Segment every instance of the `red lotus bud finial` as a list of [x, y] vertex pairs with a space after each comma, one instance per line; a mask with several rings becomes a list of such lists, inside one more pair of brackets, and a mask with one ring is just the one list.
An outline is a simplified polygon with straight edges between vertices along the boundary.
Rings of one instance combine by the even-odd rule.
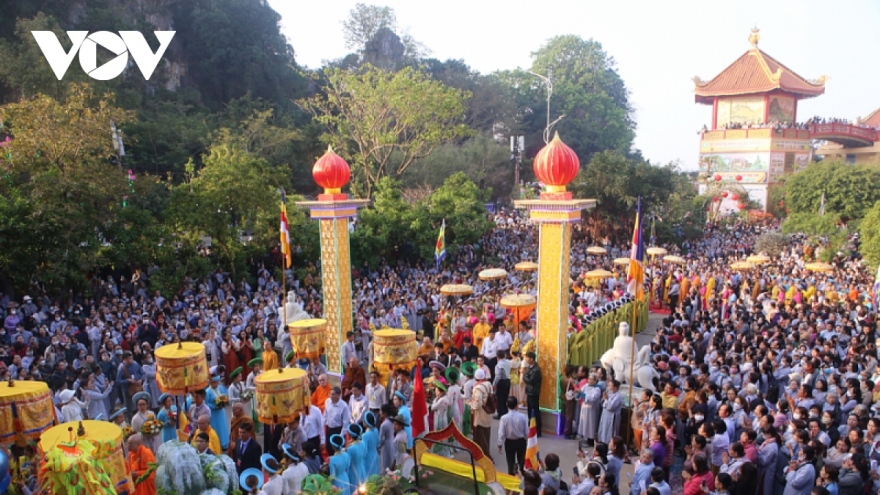
[[553, 139], [539, 151], [535, 158], [533, 168], [538, 179], [546, 185], [549, 192], [564, 192], [566, 187], [576, 176], [580, 167], [579, 159], [574, 151], [561, 141], [557, 132]]
[[328, 147], [328, 149], [322, 157], [318, 159], [313, 168], [313, 177], [317, 184], [325, 189], [325, 194], [337, 194], [341, 192], [341, 188], [349, 181], [351, 175], [351, 171], [347, 162], [332, 150], [332, 147]]

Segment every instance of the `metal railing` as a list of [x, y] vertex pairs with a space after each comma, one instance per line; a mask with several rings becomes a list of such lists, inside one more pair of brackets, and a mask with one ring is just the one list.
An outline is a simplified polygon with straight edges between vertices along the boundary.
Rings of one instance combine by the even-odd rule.
[[[433, 444], [451, 448], [455, 450], [465, 451], [469, 455], [474, 485], [474, 494], [479, 495], [479, 484], [476, 472], [476, 467], [474, 455], [471, 451], [461, 446], [442, 442], [421, 437], [414, 439], [417, 441], [429, 442]], [[414, 463], [415, 485], [419, 488], [419, 467], [418, 456], [413, 456]]]

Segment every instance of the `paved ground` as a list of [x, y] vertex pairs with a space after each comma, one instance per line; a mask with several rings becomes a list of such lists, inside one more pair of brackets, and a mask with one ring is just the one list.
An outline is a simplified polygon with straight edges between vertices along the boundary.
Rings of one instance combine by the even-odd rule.
[[[561, 436], [545, 434], [539, 440], [539, 451], [542, 458], [548, 453], [556, 453], [561, 459], [561, 468], [565, 481], [570, 484], [574, 467], [577, 461], [577, 451], [578, 441], [569, 440]], [[636, 336], [636, 344], [640, 347], [650, 342], [664, 315], [650, 314], [647, 330]], [[633, 471], [633, 464], [625, 464], [621, 472], [621, 479], [619, 485], [620, 493], [624, 494], [629, 492], [629, 479], [627, 475], [631, 475]], [[507, 473], [507, 465], [504, 453], [499, 454], [496, 448], [492, 453], [496, 469], [500, 472]], [[492, 434], [491, 438], [493, 447], [497, 440], [497, 434], [498, 420], [493, 420]], [[459, 454], [454, 457], [469, 463], [469, 455]]]

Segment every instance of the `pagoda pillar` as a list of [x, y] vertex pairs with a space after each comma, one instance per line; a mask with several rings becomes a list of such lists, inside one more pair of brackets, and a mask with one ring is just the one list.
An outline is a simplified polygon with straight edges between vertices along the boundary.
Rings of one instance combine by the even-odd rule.
[[570, 273], [570, 260], [572, 225], [581, 220], [581, 211], [595, 206], [595, 200], [585, 200], [573, 199], [572, 193], [565, 190], [565, 185], [573, 180], [579, 168], [579, 161], [573, 151], [561, 142], [557, 136], [536, 155], [534, 165], [536, 174], [547, 186], [548, 192], [542, 193], [539, 200], [523, 200], [514, 202], [515, 208], [528, 209], [530, 221], [539, 227], [537, 317], [537, 362], [542, 374], [539, 406], [544, 417], [556, 421], [542, 421], [542, 429], [558, 434], [562, 419], [558, 381], [568, 360], [568, 345]]

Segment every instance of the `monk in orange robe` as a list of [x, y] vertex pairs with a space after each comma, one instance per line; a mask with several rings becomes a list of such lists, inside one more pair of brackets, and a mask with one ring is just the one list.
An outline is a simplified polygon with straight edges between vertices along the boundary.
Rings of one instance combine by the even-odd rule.
[[272, 347], [271, 341], [268, 339], [264, 339], [263, 344], [263, 350], [262, 354], [263, 364], [263, 370], [269, 371], [270, 370], [275, 370], [280, 367], [280, 363], [279, 358], [276, 352]]
[[[153, 453], [146, 447], [142, 445], [143, 438], [141, 434], [137, 433], [130, 436], [128, 440], [129, 461], [128, 462], [132, 480], [135, 481], [146, 473], [149, 468], [149, 463], [155, 463], [156, 459]], [[155, 480], [155, 472], [151, 472], [149, 476], [140, 483], [135, 485], [134, 495], [156, 495]]]
[[331, 388], [326, 374], [323, 374], [318, 377], [318, 385], [311, 396], [311, 403], [320, 409], [322, 413], [324, 412], [326, 400], [330, 397]]

